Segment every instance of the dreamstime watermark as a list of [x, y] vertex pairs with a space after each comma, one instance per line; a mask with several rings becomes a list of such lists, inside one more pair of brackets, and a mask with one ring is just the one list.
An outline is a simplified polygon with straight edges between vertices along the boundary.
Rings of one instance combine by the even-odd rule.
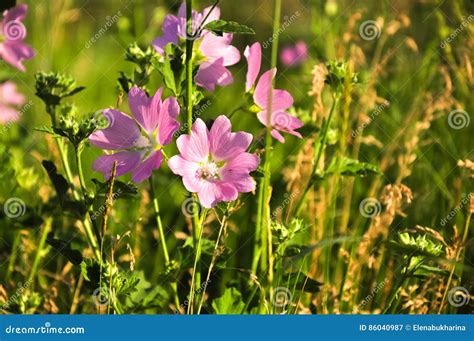
[[448, 300], [449, 304], [455, 307], [460, 307], [469, 304], [470, 300], [470, 295], [469, 290], [465, 288], [460, 286], [459, 287], [455, 287], [451, 289], [448, 293]]
[[13, 295], [9, 298], [7, 302], [6, 302], [0, 306], [0, 312], [1, 312], [7, 309], [13, 304], [15, 304], [20, 298], [26, 289], [32, 284], [32, 280], [27, 280], [23, 285], [20, 281], [18, 284], [18, 288]]
[[362, 309], [375, 298], [375, 295], [385, 287], [385, 285], [389, 283], [389, 279], [383, 279], [385, 280], [381, 282], [376, 285], [371, 291], [362, 301], [357, 307], [357, 309], [356, 310], [355, 308], [353, 313], [356, 313]]
[[93, 293], [92, 298], [93, 301], [96, 306], [101, 307], [108, 306], [110, 303], [110, 292], [108, 287], [106, 286], [96, 288]]
[[[208, 99], [206, 102], [201, 105], [199, 105], [193, 113], [193, 116], [198, 117], [202, 116], [212, 104], [211, 100]], [[173, 134], [175, 138], [179, 137], [181, 134], [185, 133], [188, 129], [188, 124], [186, 121], [185, 123], [181, 125], [179, 129]]]
[[375, 109], [369, 116], [369, 120], [365, 122], [360, 125], [354, 130], [352, 132], [352, 137], [354, 138], [359, 134], [363, 132], [364, 129], [374, 121], [376, 117], [380, 115], [390, 104], [386, 99], [382, 104], [378, 105]]
[[92, 116], [92, 122], [97, 128], [99, 130], [108, 128], [114, 125], [115, 121], [115, 118], [111, 110], [100, 110], [95, 112]]
[[296, 198], [299, 193], [299, 192], [297, 189], [296, 191], [291, 193], [292, 194], [285, 193], [284, 195], [284, 199], [280, 205], [272, 211], [271, 217], [270, 215], [271, 220], [275, 220], [279, 214], [281, 214], [283, 211], [290, 203], [294, 198]]
[[360, 26], [359, 27], [359, 34], [361, 38], [367, 41], [369, 41], [380, 38], [381, 32], [381, 27], [376, 20], [367, 20], [363, 22], [362, 22]]
[[301, 15], [299, 11], [295, 11], [291, 16], [284, 16], [284, 20], [282, 24], [280, 26], [279, 30], [272, 35], [272, 36], [262, 43], [262, 47], [265, 49], [271, 46], [272, 42], [276, 39], [290, 26], [297, 20], [300, 15]]
[[272, 304], [276, 307], [277, 307], [281, 308], [286, 306], [292, 302], [292, 294], [290, 290], [288, 288], [284, 287], [278, 287], [274, 289], [274, 290], [272, 298]]
[[380, 214], [382, 209], [381, 203], [376, 199], [374, 198], [365, 198], [360, 202], [359, 209], [361, 215], [367, 218], [374, 218]]
[[106, 17], [106, 21], [104, 25], [98, 30], [96, 34], [85, 43], [85, 48], [88, 49], [94, 44], [112, 27], [119, 19], [123, 14], [119, 10], [115, 15]]
[[197, 201], [194, 197], [190, 197], [183, 201], [181, 208], [182, 212], [186, 217], [191, 218], [195, 216], [196, 215], [200, 215], [201, 211], [202, 211], [202, 207], [198, 200]]
[[26, 36], [26, 28], [22, 22], [15, 20], [11, 20], [3, 25], [3, 34], [6, 39], [6, 40], [13, 41], [23, 40]]
[[5, 333], [8, 334], [85, 334], [85, 328], [81, 327], [53, 327], [50, 322], [45, 322], [44, 326], [36, 327], [17, 327], [10, 325], [5, 328]]
[[[211, 280], [210, 280], [203, 282], [199, 288], [195, 291], [195, 294], [200, 294], [205, 291]], [[179, 309], [177, 309], [175, 310], [175, 314], [180, 314], [180, 310], [184, 310], [189, 304], [190, 297], [188, 296], [184, 302], [180, 305]]]
[[458, 109], [451, 111], [448, 116], [448, 125], [452, 128], [458, 130], [468, 127], [470, 123], [470, 118], [469, 114], [465, 111], [463, 110]]
[[17, 111], [15, 116], [10, 119], [1, 129], [0, 134], [6, 133], [14, 123], [20, 119], [33, 105], [33, 103], [31, 99], [30, 101], [29, 101], [21, 107], [21, 109]]
[[460, 33], [464, 31], [473, 20], [474, 22], [474, 15], [470, 14], [466, 19], [464, 16], [463, 20], [459, 26], [445, 39], [440, 43], [440, 48], [444, 49], [444, 48], [452, 42]]
[[26, 206], [25, 202], [21, 199], [16, 197], [12, 197], [12, 198], [7, 199], [5, 203], [4, 204], [4, 212], [6, 216], [12, 219], [18, 218], [24, 215], [26, 211]]
[[[103, 215], [106, 211], [107, 207], [108, 206], [104, 203], [91, 215], [91, 219], [94, 220], [98, 218]], [[122, 190], [120, 188], [116, 191], [118, 192], [113, 193], [112, 198], [113, 202], [114, 201], [122, 194]]]
[[458, 205], [450, 211], [446, 217], [442, 219], [440, 223], [443, 227], [456, 216], [459, 211], [461, 211], [464, 206], [469, 204], [471, 199], [474, 195], [474, 193], [470, 193], [467, 195], [463, 194], [462, 197], [460, 204]]

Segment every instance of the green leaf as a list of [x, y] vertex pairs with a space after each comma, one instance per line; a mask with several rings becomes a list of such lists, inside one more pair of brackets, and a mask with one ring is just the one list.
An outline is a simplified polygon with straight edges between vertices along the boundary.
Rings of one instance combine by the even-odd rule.
[[366, 176], [370, 174], [381, 174], [380, 169], [375, 165], [369, 163], [361, 162], [360, 161], [345, 157], [339, 162], [338, 158], [333, 158], [331, 163], [326, 170], [325, 175], [336, 173], [338, 170], [340, 174], [346, 176], [357, 176], [362, 177]]
[[[132, 183], [125, 183], [116, 179], [114, 183], [113, 194], [114, 200], [122, 198], [130, 198], [135, 196], [138, 192], [138, 188]], [[92, 181], [96, 187], [96, 197], [105, 197], [108, 190], [108, 182], [102, 182], [96, 179], [92, 179]]]
[[240, 24], [236, 22], [221, 20], [214, 20], [205, 25], [203, 29], [211, 31], [217, 35], [221, 36], [225, 33], [246, 34], [255, 34], [255, 31], [251, 28], [245, 25]]
[[245, 307], [244, 301], [243, 303], [242, 299], [242, 295], [236, 288], [232, 287], [227, 289], [222, 296], [213, 300], [212, 305], [215, 314], [242, 314]]
[[66, 241], [59, 239], [55, 239], [53, 233], [50, 233], [47, 238], [47, 243], [53, 247], [54, 249], [66, 258], [73, 264], [77, 266], [81, 264], [83, 260], [82, 253], [77, 250], [72, 250], [70, 241]]
[[42, 164], [47, 172], [50, 179], [56, 191], [59, 202], [63, 206], [67, 198], [67, 192], [69, 189], [69, 184], [65, 178], [61, 175], [57, 173], [57, 169], [53, 162], [47, 160], [43, 160]]

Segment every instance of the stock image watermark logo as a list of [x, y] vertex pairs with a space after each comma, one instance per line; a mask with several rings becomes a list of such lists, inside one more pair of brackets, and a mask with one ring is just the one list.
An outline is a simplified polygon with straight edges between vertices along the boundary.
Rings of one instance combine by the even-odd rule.
[[110, 292], [108, 287], [104, 286], [103, 286], [94, 290], [92, 297], [95, 306], [100, 307], [108, 306], [110, 303]]
[[384, 281], [377, 283], [377, 284], [371, 291], [354, 310], [353, 313], [357, 313], [365, 307], [374, 299], [376, 294], [382, 290], [389, 282], [389, 281], [390, 280], [386, 279]]
[[190, 197], [183, 201], [181, 208], [182, 212], [186, 217], [191, 218], [195, 216], [196, 215], [200, 215], [202, 208], [201, 204], [197, 200], [192, 197]]
[[365, 128], [371, 124], [375, 119], [377, 117], [391, 104], [386, 100], [384, 102], [376, 107], [374, 111], [371, 112], [367, 120], [363, 123], [359, 125], [356, 129], [352, 131], [352, 137], [354, 138], [365, 130]]
[[466, 111], [458, 109], [450, 112], [448, 116], [448, 125], [452, 128], [458, 130], [468, 127], [470, 123], [470, 117], [469, 115]]
[[9, 308], [9, 307], [17, 302], [26, 290], [27, 288], [31, 286], [32, 282], [32, 280], [28, 280], [24, 283], [18, 282], [17, 284], [17, 288], [18, 288], [15, 292], [11, 297], [9, 297], [8, 301], [1, 305], [0, 306], [0, 312], [1, 312]]
[[13, 20], [8, 22], [3, 25], [3, 34], [6, 39], [7, 40], [11, 41], [22, 40], [26, 37], [26, 28], [22, 22], [15, 20]]
[[85, 43], [85, 48], [88, 49], [99, 40], [100, 40], [105, 33], [116, 23], [123, 14], [119, 10], [115, 15], [111, 16], [107, 16], [105, 24], [98, 30], [96, 34]]
[[460, 307], [469, 304], [470, 300], [470, 294], [468, 290], [464, 287], [458, 286], [460, 287], [455, 287], [451, 289], [448, 293], [448, 301], [451, 306], [456, 307]]
[[463, 193], [462, 198], [460, 204], [451, 210], [446, 217], [441, 220], [440, 225], [444, 227], [447, 223], [453, 219], [458, 213], [460, 211], [467, 205], [469, 204], [471, 199], [474, 195], [473, 193], [469, 193], [468, 195], [464, 194]]
[[14, 197], [7, 199], [7, 200], [4, 204], [4, 212], [7, 217], [13, 219], [18, 218], [22, 216], [26, 213], [26, 206], [25, 202], [21, 199], [16, 197]]
[[448, 45], [462, 32], [466, 29], [473, 20], [474, 22], [474, 15], [470, 14], [466, 19], [464, 16], [463, 20], [459, 26], [445, 39], [440, 43], [440, 48], [444, 49], [447, 45]]
[[110, 110], [102, 110], [95, 112], [92, 116], [92, 122], [97, 128], [99, 130], [105, 129], [110, 127], [114, 125], [114, 116], [111, 112]]
[[379, 215], [380, 215], [382, 209], [382, 205], [381, 204], [377, 199], [373, 198], [365, 198], [360, 202], [359, 206], [359, 210], [362, 216], [366, 218], [374, 218]]
[[300, 15], [301, 15], [299, 11], [295, 11], [291, 16], [284, 16], [283, 18], [284, 20], [281, 25], [278, 31], [273, 34], [272, 36], [262, 43], [262, 48], [266, 49], [272, 45], [273, 41], [277, 39], [283, 32], [297, 20]]
[[381, 34], [381, 27], [377, 21], [373, 20], [367, 20], [363, 22], [362, 22], [360, 26], [359, 27], [359, 34], [362, 39], [367, 41], [371, 41], [379, 38]]
[[[195, 107], [193, 111], [193, 115], [196, 119], [202, 116], [212, 104], [211, 100], [208, 99], [206, 102]], [[188, 123], [186, 122], [182, 124], [181, 124], [179, 128], [173, 135], [176, 138], [180, 136], [182, 134], [187, 132], [188, 128]]]
[[[96, 211], [95, 210], [91, 216], [91, 220], [95, 220], [101, 216], [106, 212], [107, 206], [104, 202]], [[117, 192], [113, 193], [112, 198], [113, 202], [114, 201], [118, 198], [119, 198], [122, 193], [122, 190], [118, 188]]]
[[277, 307], [281, 308], [286, 306], [292, 302], [292, 294], [290, 290], [288, 288], [284, 287], [276, 287], [274, 291], [272, 299], [272, 304], [276, 307]]

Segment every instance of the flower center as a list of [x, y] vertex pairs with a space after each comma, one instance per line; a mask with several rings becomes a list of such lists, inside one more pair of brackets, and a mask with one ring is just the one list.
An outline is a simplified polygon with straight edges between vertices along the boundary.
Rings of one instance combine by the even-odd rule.
[[202, 180], [208, 180], [206, 181], [213, 180], [219, 180], [220, 176], [220, 173], [218, 165], [214, 162], [213, 161], [209, 161], [201, 166], [202, 167], [197, 170], [197, 176]]

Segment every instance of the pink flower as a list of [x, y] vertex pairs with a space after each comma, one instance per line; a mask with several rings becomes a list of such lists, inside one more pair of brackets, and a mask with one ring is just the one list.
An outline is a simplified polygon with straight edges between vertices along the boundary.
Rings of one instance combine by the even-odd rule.
[[179, 114], [179, 106], [174, 96], [161, 101], [162, 88], [160, 88], [153, 97], [149, 98], [143, 90], [135, 86], [128, 93], [130, 109], [134, 118], [114, 109], [106, 109], [103, 113], [110, 124], [107, 128], [97, 131], [89, 137], [89, 141], [97, 147], [107, 150], [119, 151], [114, 153], [98, 157], [93, 164], [93, 169], [104, 174], [106, 180], [110, 177], [114, 162], [117, 161], [117, 177], [131, 172], [133, 181], [139, 183], [149, 178], [154, 170], [160, 167], [163, 157], [161, 150], [163, 146], [170, 143], [174, 134], [180, 126], [176, 118]]
[[226, 202], [236, 200], [239, 192], [252, 192], [255, 188], [255, 182], [249, 173], [257, 169], [260, 161], [259, 157], [246, 151], [252, 140], [252, 135], [245, 132], [231, 133], [231, 123], [227, 117], [221, 115], [215, 121], [209, 132], [202, 119], [197, 119], [193, 125], [191, 135], [181, 135], [177, 140], [177, 144], [180, 154], [169, 159], [168, 165], [174, 173], [183, 177], [183, 183], [187, 190], [197, 194], [202, 205], [207, 208], [212, 208], [218, 203], [224, 201]]
[[[210, 32], [205, 30], [199, 35], [195, 37], [188, 36], [186, 28], [186, 7], [184, 2], [179, 9], [178, 16], [170, 15], [166, 16], [163, 23], [163, 36], [155, 38], [152, 44], [158, 53], [164, 55], [164, 48], [169, 42], [179, 46], [180, 39], [191, 39], [195, 40], [194, 45], [197, 50], [199, 68], [195, 78], [197, 85], [211, 91], [215, 89], [216, 85], [223, 86], [230, 85], [233, 81], [233, 77], [227, 67], [238, 63], [240, 59], [240, 54], [237, 48], [231, 45], [233, 35], [229, 33], [225, 33], [222, 37], [217, 36]], [[192, 33], [196, 33], [198, 29], [203, 27], [207, 23], [219, 19], [221, 10], [217, 7], [209, 14], [212, 7], [208, 7], [201, 13], [192, 10]]]
[[30, 59], [35, 55], [35, 51], [23, 41], [26, 36], [26, 29], [22, 22], [27, 13], [27, 5], [23, 4], [8, 10], [5, 10], [3, 14], [3, 18], [0, 22], [0, 56], [4, 61], [24, 72], [27, 71], [21, 61]]
[[3, 124], [18, 120], [20, 116], [16, 108], [24, 104], [25, 100], [24, 96], [17, 92], [16, 84], [10, 81], [0, 84], [0, 123]]
[[295, 45], [283, 48], [280, 54], [280, 60], [284, 65], [291, 66], [295, 66], [301, 64], [308, 59], [308, 49], [306, 43], [302, 41], [298, 41]]
[[[259, 43], [254, 43], [251, 47], [247, 46], [244, 53], [248, 64], [248, 69], [246, 79], [246, 92], [253, 93], [253, 99], [259, 110], [257, 116], [260, 122], [266, 126], [271, 125], [272, 129], [271, 133], [273, 137], [282, 143], [286, 142], [280, 132], [285, 132], [293, 135], [302, 138], [301, 134], [294, 130], [304, 126], [302, 121], [286, 112], [293, 104], [293, 98], [290, 93], [284, 90], [271, 89], [272, 85], [272, 81], [276, 74], [276, 69], [272, 69], [265, 72], [259, 79], [255, 88], [254, 85], [260, 72], [261, 62], [261, 47]], [[268, 112], [271, 108], [271, 113], [269, 116]], [[271, 104], [270, 101], [270, 94], [271, 96]]]

